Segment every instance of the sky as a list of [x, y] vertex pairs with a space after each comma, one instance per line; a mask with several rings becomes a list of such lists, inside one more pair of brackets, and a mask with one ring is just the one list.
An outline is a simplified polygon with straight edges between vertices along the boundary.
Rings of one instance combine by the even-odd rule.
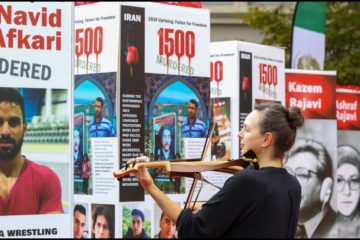
[[[160, 94], [157, 100], [157, 103], [169, 103], [178, 104], [187, 103], [190, 99], [194, 99], [198, 101], [199, 101], [198, 97], [195, 94], [190, 88], [181, 82], [177, 81], [165, 88]], [[181, 92], [181, 94], [178, 93]]]
[[104, 96], [102, 92], [92, 83], [88, 80], [86, 80], [78, 86], [75, 90], [75, 94], [76, 98], [74, 100], [76, 105], [77, 104], [82, 104], [92, 102], [97, 98], [95, 97], [102, 97], [104, 100]]

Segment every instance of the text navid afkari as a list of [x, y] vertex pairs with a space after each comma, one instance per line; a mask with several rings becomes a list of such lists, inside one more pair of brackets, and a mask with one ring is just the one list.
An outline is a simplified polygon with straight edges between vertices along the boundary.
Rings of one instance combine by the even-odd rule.
[[[35, 50], [52, 50], [61, 51], [62, 47], [62, 32], [60, 31], [62, 26], [62, 9], [57, 9], [53, 12], [48, 12], [47, 7], [42, 7], [39, 12], [34, 11], [14, 10], [12, 5], [8, 5], [6, 6], [0, 5], [0, 23], [2, 27], [0, 29], [0, 48], [32, 49]], [[28, 33], [23, 28], [27, 26], [32, 27], [38, 27], [40, 32], [42, 28], [47, 29], [52, 28], [56, 30], [54, 35], [44, 35]], [[19, 28], [15, 27], [11, 27], [6, 31], [4, 27], [7, 24], [13, 26], [19, 26]]]
[[11, 229], [4, 231], [5, 230], [0, 230], [0, 237], [15, 237], [34, 236], [43, 236], [58, 235], [58, 229], [56, 228], [45, 228], [41, 229]]

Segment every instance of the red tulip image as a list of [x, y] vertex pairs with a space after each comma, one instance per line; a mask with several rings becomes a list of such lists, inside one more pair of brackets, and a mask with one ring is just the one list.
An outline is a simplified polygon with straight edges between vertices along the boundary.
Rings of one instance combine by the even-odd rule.
[[130, 68], [130, 75], [133, 76], [133, 69], [135, 66], [135, 65], [139, 63], [139, 55], [137, 47], [131, 45], [129, 46], [128, 47], [127, 57], [126, 61]]
[[250, 89], [249, 78], [246, 76], [244, 76], [242, 80], [242, 90], [244, 93], [246, 99], [246, 92]]

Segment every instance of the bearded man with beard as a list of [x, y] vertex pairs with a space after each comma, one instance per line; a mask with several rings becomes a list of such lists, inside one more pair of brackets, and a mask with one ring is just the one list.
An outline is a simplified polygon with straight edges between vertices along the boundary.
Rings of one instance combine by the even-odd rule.
[[18, 90], [11, 88], [0, 88], [0, 215], [21, 215], [34, 214], [63, 213], [63, 209], [61, 199], [61, 187], [59, 178], [50, 168], [36, 163], [28, 159], [21, 154], [21, 150], [25, 133], [27, 129], [27, 125], [25, 121], [24, 105], [24, 101]]

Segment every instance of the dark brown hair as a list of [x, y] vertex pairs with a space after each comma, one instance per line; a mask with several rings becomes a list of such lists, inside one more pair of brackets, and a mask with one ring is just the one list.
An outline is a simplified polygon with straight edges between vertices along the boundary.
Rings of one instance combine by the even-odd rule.
[[[95, 229], [95, 227], [98, 215], [99, 216], [103, 216], [106, 218], [108, 225], [110, 234], [110, 238], [114, 238], [114, 217], [112, 213], [109, 208], [101, 206], [100, 206], [96, 208], [95, 211], [92, 216], [93, 224], [92, 223], [92, 228]], [[93, 232], [92, 237], [93, 238], [95, 238], [95, 234]]]
[[190, 99], [188, 103], [191, 103], [195, 105], [196, 109], [198, 109], [198, 102], [194, 99]]
[[0, 88], [0, 103], [4, 102], [13, 103], [14, 103], [19, 106], [22, 112], [23, 123], [26, 123], [25, 120], [24, 100], [22, 96], [17, 89], [13, 88]]
[[285, 153], [293, 146], [295, 140], [297, 128], [301, 127], [304, 122], [304, 118], [299, 108], [295, 107], [285, 108], [281, 103], [275, 102], [267, 102], [265, 103], [255, 104], [255, 110], [257, 110], [261, 113], [259, 125], [261, 134], [265, 134], [267, 132], [273, 133], [275, 138], [275, 147], [274, 156], [277, 157], [283, 158]]

